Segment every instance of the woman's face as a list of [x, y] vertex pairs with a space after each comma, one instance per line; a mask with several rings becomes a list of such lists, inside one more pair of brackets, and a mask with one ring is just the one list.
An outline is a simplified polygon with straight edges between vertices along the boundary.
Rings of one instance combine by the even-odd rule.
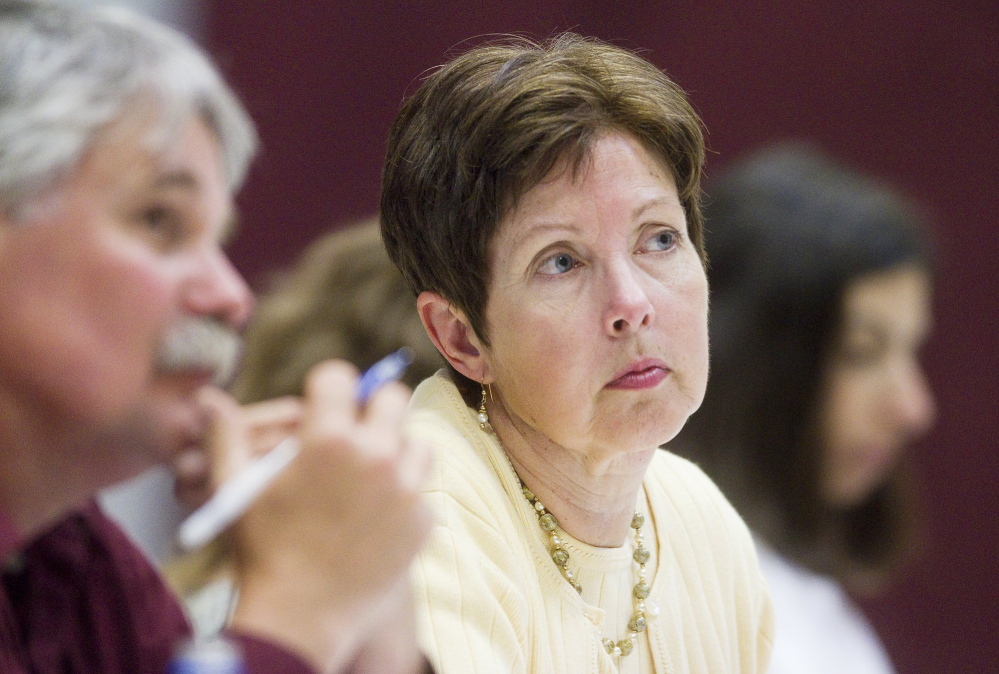
[[931, 320], [931, 284], [927, 271], [915, 266], [903, 266], [895, 269], [862, 277], [848, 286], [843, 302], [843, 325], [828, 368], [824, 399], [820, 408], [820, 431], [825, 446], [822, 486], [825, 501], [836, 507], [850, 507], [860, 503], [885, 481], [906, 445], [929, 429], [935, 414], [934, 401], [918, 359], [918, 352], [928, 333]]
[[483, 349], [494, 396], [505, 413], [524, 434], [595, 458], [656, 447], [672, 438], [702, 401], [708, 372], [707, 281], [699, 256], [688, 236], [687, 224], [672, 175], [633, 137], [611, 131], [598, 140], [576, 174], [560, 165], [539, 185], [528, 191], [501, 223], [491, 247], [491, 276], [486, 316], [491, 346]]

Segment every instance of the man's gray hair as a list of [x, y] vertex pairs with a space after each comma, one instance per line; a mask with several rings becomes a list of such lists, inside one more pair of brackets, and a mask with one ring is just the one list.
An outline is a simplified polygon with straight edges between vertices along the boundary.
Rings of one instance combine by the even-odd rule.
[[228, 186], [235, 190], [241, 183], [257, 145], [257, 135], [248, 114], [202, 51], [181, 33], [123, 8], [70, 6], [37, 0], [0, 0], [0, 212], [14, 213], [69, 174], [107, 126], [140, 104], [151, 104], [157, 115], [149, 140], [157, 150], [176, 139], [188, 121], [198, 115], [213, 130], [219, 142]]

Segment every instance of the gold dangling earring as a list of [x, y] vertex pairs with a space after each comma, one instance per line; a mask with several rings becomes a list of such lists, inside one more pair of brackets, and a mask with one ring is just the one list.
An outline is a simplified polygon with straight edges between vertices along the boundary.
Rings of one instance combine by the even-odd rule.
[[491, 430], [488, 415], [486, 408], [486, 400], [487, 390], [485, 385], [480, 384], [482, 391], [482, 396], [479, 410], [478, 411], [478, 419], [481, 430]]

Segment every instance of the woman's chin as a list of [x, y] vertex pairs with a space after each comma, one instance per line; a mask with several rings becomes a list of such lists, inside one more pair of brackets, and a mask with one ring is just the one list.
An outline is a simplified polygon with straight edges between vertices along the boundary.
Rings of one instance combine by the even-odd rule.
[[657, 402], [630, 409], [619, 415], [615, 415], [614, 422], [606, 425], [605, 432], [608, 438], [617, 438], [616, 444], [628, 449], [637, 450], [658, 447], [673, 439], [681, 430], [687, 418], [687, 414], [679, 415], [675, 409]]
[[621, 453], [634, 452], [639, 452], [660, 447], [674, 438], [679, 432], [681, 425], [665, 427], [661, 424], [657, 425], [648, 425], [632, 424], [619, 426], [613, 429], [608, 429], [605, 434], [611, 444], [619, 448]]

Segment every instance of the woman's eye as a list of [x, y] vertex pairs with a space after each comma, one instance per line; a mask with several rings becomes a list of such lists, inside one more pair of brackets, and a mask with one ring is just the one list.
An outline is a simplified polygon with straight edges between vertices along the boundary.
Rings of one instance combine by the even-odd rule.
[[564, 274], [579, 265], [578, 261], [571, 255], [567, 253], [559, 253], [545, 260], [538, 269], [538, 273], [545, 275], [555, 275]]
[[675, 232], [668, 230], [663, 230], [658, 232], [646, 240], [646, 250], [651, 251], [666, 251], [675, 247], [677, 240], [677, 236]]
[[887, 348], [885, 344], [875, 340], [860, 340], [856, 341], [848, 341], [840, 347], [838, 354], [840, 361], [843, 365], [854, 368], [866, 368], [875, 366], [881, 363], [885, 357]]

